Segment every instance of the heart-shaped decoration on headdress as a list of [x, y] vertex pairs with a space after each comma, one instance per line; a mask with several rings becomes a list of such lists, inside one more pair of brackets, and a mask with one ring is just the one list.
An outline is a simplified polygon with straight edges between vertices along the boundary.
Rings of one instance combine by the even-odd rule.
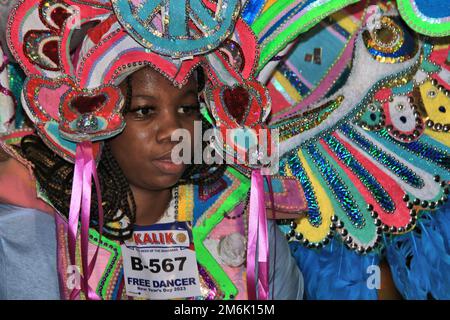
[[98, 111], [106, 104], [107, 97], [104, 93], [100, 93], [102, 94], [92, 95], [92, 96], [80, 94], [75, 96], [69, 103], [70, 107], [75, 111], [81, 113], [81, 114], [94, 112]]
[[[96, 141], [111, 137], [121, 132], [125, 125], [121, 110], [124, 102], [120, 90], [116, 87], [107, 85], [90, 90], [78, 88], [75, 81], [70, 77], [51, 79], [31, 75], [24, 84], [23, 97], [23, 104], [28, 115], [34, 123], [39, 134], [57, 154], [69, 161], [73, 162], [75, 156], [76, 142], [87, 141]], [[99, 143], [94, 143], [94, 156], [98, 155]]]
[[206, 101], [221, 135], [214, 142], [215, 147], [221, 152], [224, 151], [229, 155], [233, 157], [236, 164], [248, 167], [259, 167], [262, 165], [255, 160], [260, 156], [256, 156], [252, 153], [260, 151], [261, 145], [266, 147], [269, 154], [265, 155], [270, 157], [272, 148], [271, 134], [265, 123], [266, 118], [270, 111], [270, 101], [268, 93], [265, 87], [256, 81], [250, 80], [244, 80], [240, 83], [236, 83], [234, 86], [221, 85], [214, 88], [207, 87], [206, 92], [209, 98]]
[[222, 95], [223, 93], [224, 109], [240, 124], [242, 124], [245, 119], [244, 115], [245, 116], [250, 107], [250, 98], [249, 93], [247, 89], [241, 86], [237, 86], [230, 88], [228, 87], [223, 90]]
[[85, 89], [81, 90], [77, 89], [70, 91], [62, 97], [62, 101], [59, 111], [60, 115], [59, 130], [61, 134], [65, 139], [77, 142], [102, 140], [115, 135], [123, 130], [125, 123], [121, 111], [124, 101], [119, 89], [110, 85], [106, 85], [92, 90]]

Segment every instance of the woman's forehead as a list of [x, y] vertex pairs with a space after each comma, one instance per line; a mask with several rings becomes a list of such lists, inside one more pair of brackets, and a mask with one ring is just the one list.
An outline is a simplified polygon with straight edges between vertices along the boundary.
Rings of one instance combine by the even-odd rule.
[[[157, 70], [151, 66], [146, 66], [136, 71], [131, 74], [134, 79], [139, 79], [151, 81], [158, 81], [162, 79], [164, 79], [170, 82], [174, 82], [170, 78], [165, 75], [160, 71]], [[187, 78], [190, 80], [196, 80], [196, 76], [197, 72], [192, 72], [192, 74]]]
[[[198, 78], [197, 71], [192, 72], [192, 74], [187, 78], [187, 82], [181, 86], [176, 86], [174, 82], [169, 78], [165, 75], [160, 72], [149, 66], [146, 66], [136, 71], [129, 75], [133, 88], [133, 92], [142, 91], [153, 91], [160, 90], [160, 88], [173, 89], [181, 92], [185, 92], [193, 90], [198, 91]], [[125, 80], [121, 83], [124, 84]]]

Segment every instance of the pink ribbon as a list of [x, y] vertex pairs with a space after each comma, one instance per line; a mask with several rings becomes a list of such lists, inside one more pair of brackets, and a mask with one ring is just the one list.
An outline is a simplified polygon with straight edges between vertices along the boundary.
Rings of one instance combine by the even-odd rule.
[[[272, 180], [270, 176], [266, 176], [271, 204], [272, 217], [275, 221], [275, 205], [274, 194], [272, 184]], [[277, 244], [276, 240], [277, 238], [275, 232], [276, 232], [274, 227], [273, 232], [273, 239], [275, 240], [273, 248], [272, 257], [273, 257], [272, 261], [276, 261], [276, 250]], [[273, 271], [272, 291], [274, 294], [275, 290], [275, 278], [276, 280], [275, 271], [276, 273], [275, 267]], [[273, 300], [273, 295], [272, 298]]]
[[[268, 241], [267, 220], [265, 207], [264, 190], [264, 185], [263, 178], [259, 170], [253, 170], [251, 177], [250, 208], [248, 226], [247, 261], [247, 282], [248, 296], [250, 300], [267, 300], [269, 291], [268, 278], [268, 264], [269, 252]], [[255, 265], [257, 256], [258, 270], [258, 279], [256, 279], [256, 270]], [[256, 295], [256, 284], [257, 282], [258, 295]]]
[[[100, 236], [99, 243], [101, 242], [103, 223], [103, 213], [100, 188], [93, 153], [91, 141], [86, 141], [77, 144], [76, 152], [74, 173], [68, 225], [68, 245], [70, 261], [72, 265], [76, 265], [76, 242], [81, 208], [81, 225], [80, 236], [81, 244], [80, 248], [83, 273], [81, 287], [88, 299], [99, 300], [100, 298], [93, 289], [89, 286], [88, 281], [94, 268], [99, 249], [99, 244], [97, 247], [94, 256], [88, 265], [88, 243], [92, 185], [92, 176], [94, 179], [97, 196], [98, 206], [99, 232]], [[74, 288], [70, 295], [71, 300], [76, 299], [81, 290]]]

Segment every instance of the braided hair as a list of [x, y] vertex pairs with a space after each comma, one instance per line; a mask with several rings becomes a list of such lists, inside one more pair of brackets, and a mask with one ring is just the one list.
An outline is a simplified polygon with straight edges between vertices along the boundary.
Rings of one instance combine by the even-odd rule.
[[[123, 241], [131, 237], [136, 217], [136, 203], [130, 186], [121, 168], [112, 153], [108, 143], [104, 143], [97, 169], [101, 191], [104, 220], [103, 233], [108, 239]], [[40, 190], [44, 194], [55, 209], [67, 218], [70, 210], [74, 165], [68, 162], [56, 154], [36, 135], [28, 135], [22, 138], [18, 151], [34, 165], [34, 173]], [[204, 164], [196, 165], [192, 164], [186, 169], [178, 183], [179, 185], [184, 184], [206, 185], [213, 184], [221, 178], [226, 169], [226, 165], [208, 165]], [[98, 229], [98, 205], [95, 187], [92, 191], [91, 217], [90, 227]], [[127, 83], [126, 101], [124, 112], [130, 110], [131, 98], [131, 84], [128, 76]], [[199, 91], [204, 87], [204, 76], [201, 68], [198, 72]], [[206, 120], [202, 120], [203, 131], [212, 127]]]
[[[130, 187], [120, 167], [110, 151], [108, 144], [104, 144], [100, 160], [98, 163], [97, 169], [102, 197], [102, 203], [104, 214], [104, 222], [103, 233], [109, 238], [117, 240], [123, 240], [131, 236], [132, 230], [132, 223], [125, 226], [119, 222], [126, 216], [131, 223], [135, 222], [136, 210], [136, 204]], [[74, 170], [74, 165], [68, 162], [54, 153], [51, 149], [49, 149], [39, 137], [34, 135], [29, 135], [22, 138], [20, 146], [20, 151], [24, 157], [34, 164], [34, 174], [38, 183], [40, 190], [45, 196], [55, 209], [67, 218], [70, 210], [70, 203]], [[93, 188], [90, 226], [96, 228], [98, 227], [98, 206], [96, 192], [95, 188]]]

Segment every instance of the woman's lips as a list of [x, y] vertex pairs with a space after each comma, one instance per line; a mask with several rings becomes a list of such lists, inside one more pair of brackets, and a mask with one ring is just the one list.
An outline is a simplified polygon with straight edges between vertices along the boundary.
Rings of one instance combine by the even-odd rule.
[[179, 174], [183, 172], [185, 167], [183, 163], [179, 164], [177, 164], [173, 163], [171, 159], [164, 158], [162, 159], [156, 159], [151, 162], [162, 172], [166, 174]]

